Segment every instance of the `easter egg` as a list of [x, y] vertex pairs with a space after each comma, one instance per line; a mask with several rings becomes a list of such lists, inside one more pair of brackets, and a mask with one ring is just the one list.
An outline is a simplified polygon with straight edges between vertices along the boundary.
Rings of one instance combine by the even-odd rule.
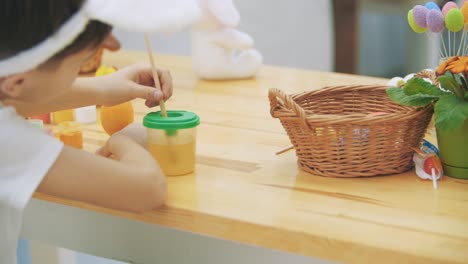
[[463, 29], [464, 25], [464, 17], [462, 13], [459, 9], [454, 8], [454, 9], [449, 10], [445, 18], [445, 24], [448, 30], [449, 30], [453, 32], [457, 32]]
[[448, 2], [443, 6], [442, 11], [442, 12], [445, 17], [450, 10], [455, 8], [458, 9], [458, 5], [455, 2], [451, 1], [449, 2]]
[[425, 7], [430, 10], [436, 10], [441, 11], [440, 7], [435, 3], [433, 2], [429, 2], [425, 4]]
[[422, 33], [426, 32], [427, 29], [421, 27], [416, 24], [413, 13], [413, 10], [410, 10], [408, 13], [408, 23], [412, 30], [417, 33]]
[[405, 82], [407, 82], [413, 78], [413, 76], [414, 78], [416, 74], [412, 73], [407, 75], [403, 78]]
[[416, 5], [413, 10], [414, 19], [417, 25], [422, 28], [427, 28], [427, 15], [429, 11], [425, 6], [420, 5]]
[[468, 4], [467, 2], [463, 2], [465, 3], [462, 5], [461, 11], [464, 17], [464, 20], [466, 24], [468, 21]]
[[433, 9], [431, 10], [430, 10], [427, 16], [427, 25], [431, 32], [438, 33], [442, 32], [445, 28], [445, 19], [441, 11]]
[[404, 79], [400, 77], [395, 77], [390, 80], [389, 81], [387, 84], [388, 86], [397, 87], [401, 87], [406, 83]]
[[121, 130], [130, 124], [134, 122], [134, 112], [133, 107], [131, 101], [113, 106], [108, 107], [104, 106], [101, 107], [100, 118], [101, 116], [101, 124], [103, 128], [107, 134], [111, 135]]

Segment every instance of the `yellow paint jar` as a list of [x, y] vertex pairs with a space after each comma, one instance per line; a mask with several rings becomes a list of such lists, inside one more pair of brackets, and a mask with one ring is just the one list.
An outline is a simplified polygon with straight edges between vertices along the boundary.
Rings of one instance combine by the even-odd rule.
[[68, 109], [70, 110], [63, 110], [55, 112], [52, 113], [52, 120], [54, 125], [57, 125], [61, 123], [61, 122], [70, 121], [74, 121], [74, 110], [72, 109]]
[[71, 121], [67, 121], [60, 123], [58, 127], [59, 129], [59, 138], [65, 145], [81, 149], [83, 148], [83, 140], [82, 129], [79, 123]]
[[185, 175], [191, 173], [195, 170], [196, 156], [196, 129], [200, 122], [199, 116], [192, 112], [182, 111], [167, 111], [167, 117], [163, 117], [160, 112], [154, 112], [146, 115], [143, 121], [144, 126], [148, 128], [148, 148], [151, 153], [158, 162], [166, 176], [174, 176]]

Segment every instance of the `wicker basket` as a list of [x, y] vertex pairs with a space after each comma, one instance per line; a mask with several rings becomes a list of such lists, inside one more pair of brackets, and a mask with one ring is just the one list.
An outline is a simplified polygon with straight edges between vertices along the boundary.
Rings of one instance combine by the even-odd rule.
[[389, 100], [386, 94], [386, 86], [349, 86], [327, 87], [319, 90], [306, 92], [290, 96], [277, 89], [270, 89], [269, 94], [272, 117], [279, 118], [287, 133], [296, 151], [300, 168], [307, 172], [317, 175], [336, 177], [361, 177], [401, 173], [412, 168], [412, 148], [420, 146], [433, 113], [433, 105], [418, 109], [397, 105]]

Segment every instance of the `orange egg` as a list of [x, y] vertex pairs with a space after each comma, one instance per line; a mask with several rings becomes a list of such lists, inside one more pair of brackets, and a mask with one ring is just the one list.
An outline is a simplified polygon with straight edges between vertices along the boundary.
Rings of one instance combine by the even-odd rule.
[[130, 101], [118, 105], [107, 107], [102, 105], [100, 113], [101, 124], [103, 128], [107, 134], [111, 135], [119, 131], [124, 128], [130, 124], [134, 122], [134, 112], [133, 107]]

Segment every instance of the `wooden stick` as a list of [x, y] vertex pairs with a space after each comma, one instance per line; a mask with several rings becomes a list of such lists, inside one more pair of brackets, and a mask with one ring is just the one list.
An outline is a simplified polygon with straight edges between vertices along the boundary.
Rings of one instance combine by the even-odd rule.
[[294, 149], [294, 146], [292, 145], [289, 146], [277, 152], [276, 151], [276, 155], [280, 155], [293, 149]]
[[437, 176], [435, 172], [435, 168], [432, 168], [431, 171], [432, 176], [433, 184], [434, 189], [438, 189], [437, 178]]
[[[162, 89], [160, 84], [158, 75], [153, 56], [151, 45], [149, 37], [147, 33], [145, 33], [145, 39], [147, 50], [147, 51], [150, 61], [152, 69], [153, 77], [155, 85], [155, 87], [161, 91], [162, 94]], [[163, 117], [167, 117], [167, 114], [164, 99], [163, 99], [158, 103], [160, 104], [161, 112]]]

